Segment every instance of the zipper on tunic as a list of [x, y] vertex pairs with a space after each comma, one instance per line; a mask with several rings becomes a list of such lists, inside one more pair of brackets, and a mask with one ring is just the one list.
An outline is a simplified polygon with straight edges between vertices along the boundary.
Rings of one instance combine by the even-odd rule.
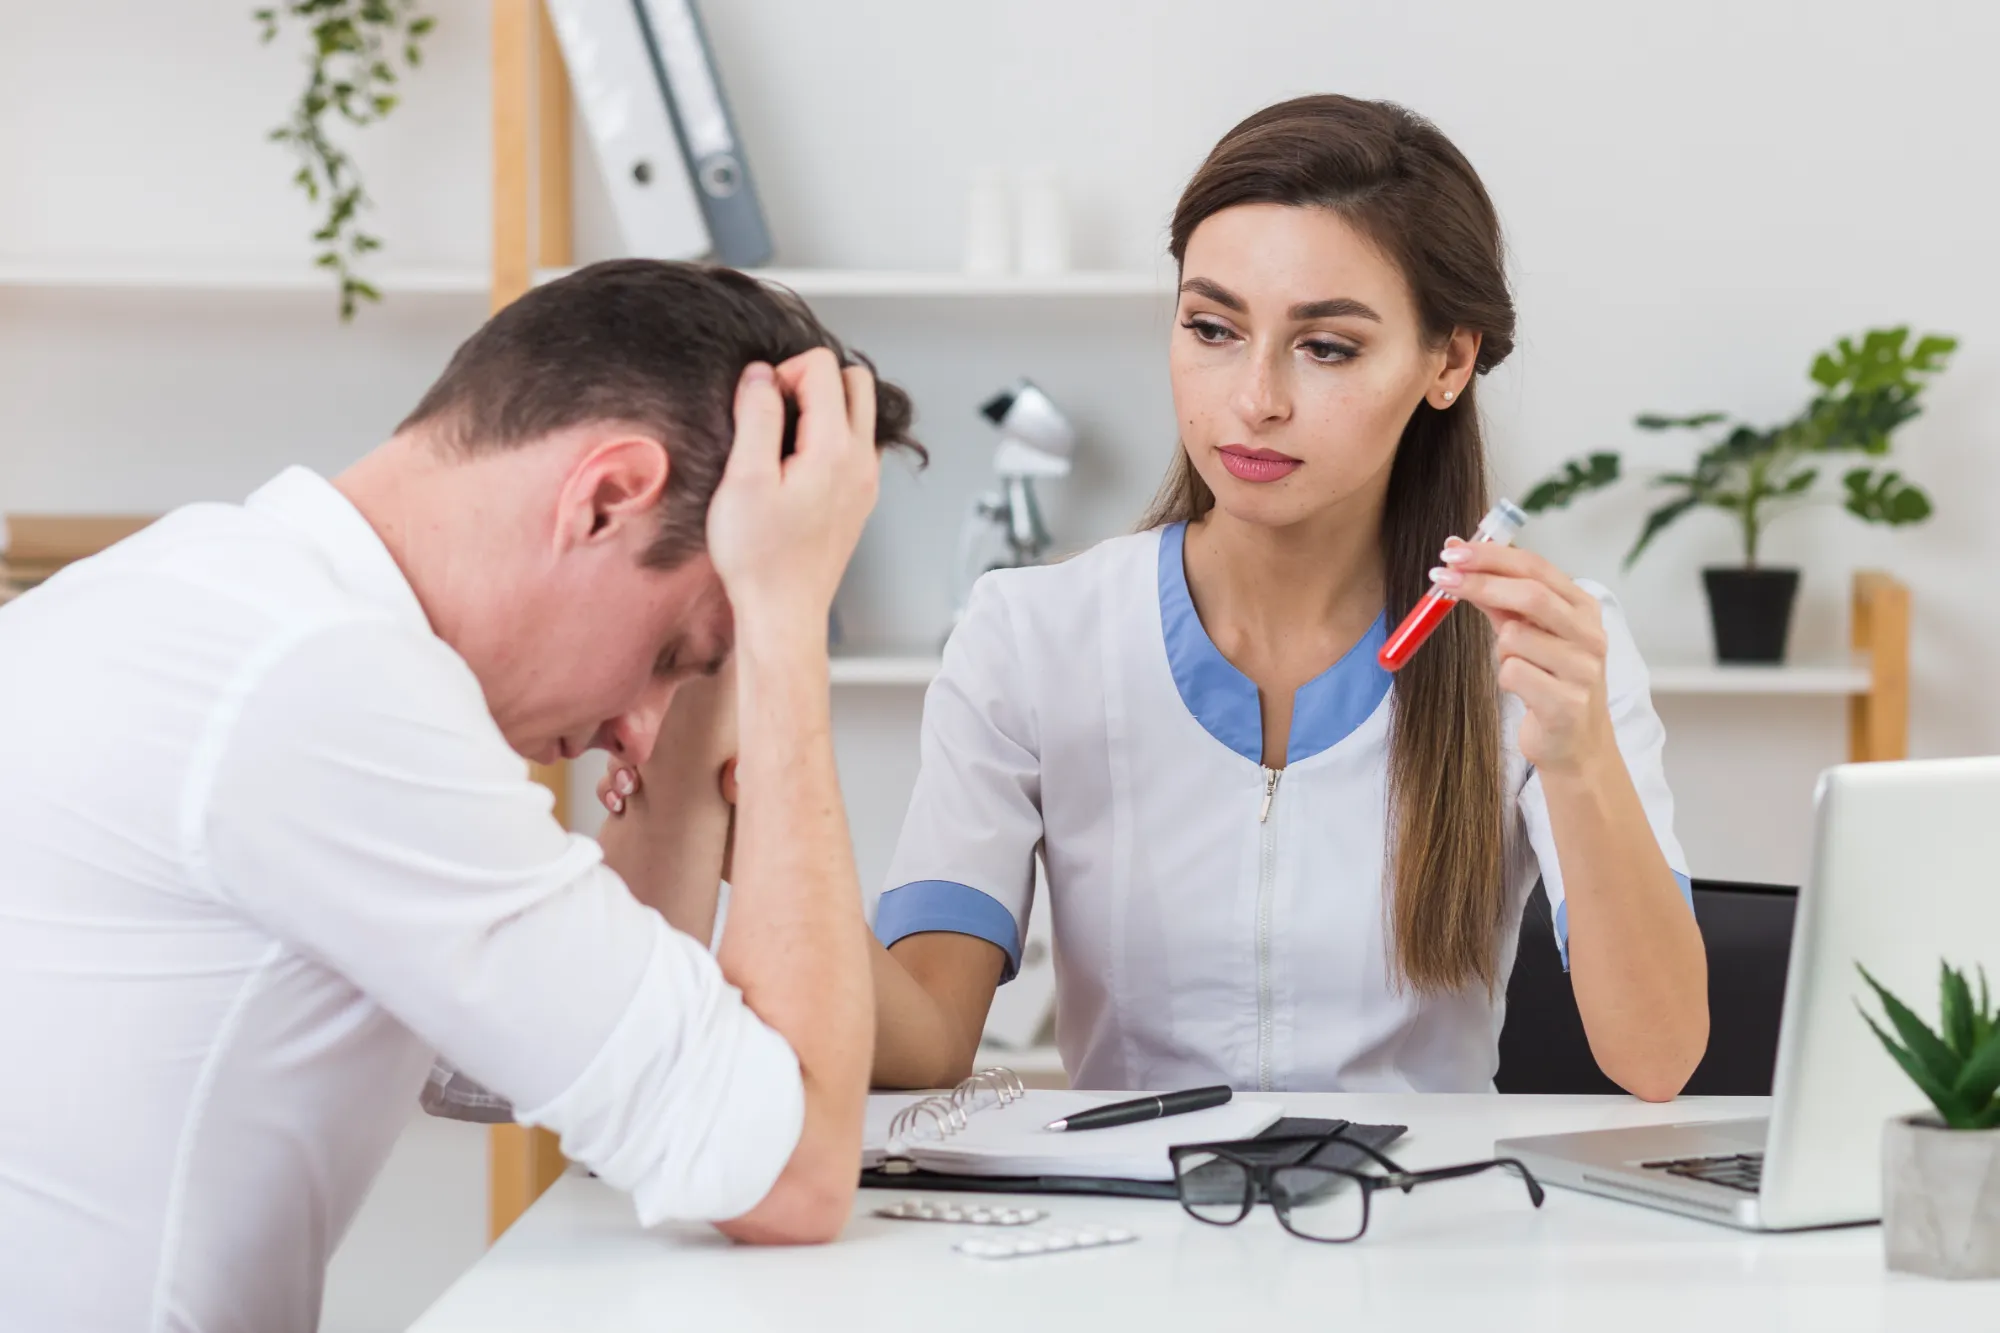
[[1283, 771], [1265, 768], [1262, 772], [1264, 780], [1264, 793], [1259, 812], [1260, 838], [1257, 909], [1258, 1059], [1258, 1087], [1260, 1091], [1272, 1090], [1271, 1069], [1274, 1022], [1271, 988], [1271, 926], [1272, 900], [1275, 890], [1276, 831], [1269, 821]]

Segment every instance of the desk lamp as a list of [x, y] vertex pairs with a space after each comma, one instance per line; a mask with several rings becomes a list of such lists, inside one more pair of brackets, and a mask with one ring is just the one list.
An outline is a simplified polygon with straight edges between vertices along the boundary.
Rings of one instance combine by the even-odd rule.
[[[961, 613], [972, 582], [988, 570], [1037, 564], [1052, 544], [1036, 499], [1034, 481], [1068, 476], [1076, 443], [1076, 431], [1047, 395], [1029, 380], [1023, 377], [987, 401], [978, 409], [1001, 435], [993, 464], [999, 488], [980, 496], [968, 518], [961, 546], [956, 618]], [[975, 557], [982, 538], [997, 532], [1004, 541], [1005, 553], [995, 557]]]

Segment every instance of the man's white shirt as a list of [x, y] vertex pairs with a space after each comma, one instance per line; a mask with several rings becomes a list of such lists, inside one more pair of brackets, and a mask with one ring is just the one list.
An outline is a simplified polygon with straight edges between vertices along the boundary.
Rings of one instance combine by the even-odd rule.
[[433, 631], [409, 583], [364, 517], [322, 478], [294, 468], [239, 505], [190, 506], [0, 610], [0, 1071], [0, 1329], [290, 1330], [316, 1324], [325, 1264], [387, 1155], [438, 1053], [562, 1137], [564, 1152], [634, 1196], [642, 1219], [735, 1217], [755, 1205], [776, 1181], [801, 1132], [804, 1097], [795, 1054], [745, 1006], [706, 950], [634, 900], [590, 839], [566, 833], [493, 722], [473, 672]]

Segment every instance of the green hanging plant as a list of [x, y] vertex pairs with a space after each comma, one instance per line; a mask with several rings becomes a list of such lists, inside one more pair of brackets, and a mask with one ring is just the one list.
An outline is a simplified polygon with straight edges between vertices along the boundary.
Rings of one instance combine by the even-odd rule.
[[361, 228], [361, 211], [371, 204], [351, 157], [326, 135], [328, 114], [334, 113], [359, 128], [384, 119], [397, 106], [397, 60], [412, 70], [421, 63], [421, 40], [435, 27], [435, 18], [416, 12], [417, 0], [287, 0], [281, 5], [254, 10], [264, 43], [273, 42], [287, 19], [306, 23], [310, 39], [309, 78], [288, 122], [270, 132], [269, 140], [290, 146], [300, 162], [292, 182], [326, 211], [324, 222], [311, 236], [321, 247], [314, 264], [332, 272], [338, 284], [340, 318], [351, 321], [361, 300], [380, 301], [380, 292], [355, 272], [359, 260], [382, 247], [382, 240]]

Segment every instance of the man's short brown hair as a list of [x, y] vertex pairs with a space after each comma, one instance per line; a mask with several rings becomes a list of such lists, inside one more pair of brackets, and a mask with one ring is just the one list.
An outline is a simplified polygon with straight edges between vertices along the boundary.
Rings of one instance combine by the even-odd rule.
[[[706, 512], [725, 466], [733, 436], [733, 405], [740, 373], [755, 360], [776, 364], [815, 347], [829, 347], [843, 365], [869, 364], [824, 327], [796, 294], [731, 269], [690, 263], [631, 259], [596, 263], [533, 290], [497, 313], [458, 349], [446, 369], [398, 429], [426, 426], [469, 453], [519, 446], [589, 421], [626, 423], [662, 440], [672, 460], [660, 534], [646, 554], [646, 564], [668, 569], [704, 549]], [[877, 377], [877, 446], [923, 450], [909, 434], [913, 408], [905, 391]]]

